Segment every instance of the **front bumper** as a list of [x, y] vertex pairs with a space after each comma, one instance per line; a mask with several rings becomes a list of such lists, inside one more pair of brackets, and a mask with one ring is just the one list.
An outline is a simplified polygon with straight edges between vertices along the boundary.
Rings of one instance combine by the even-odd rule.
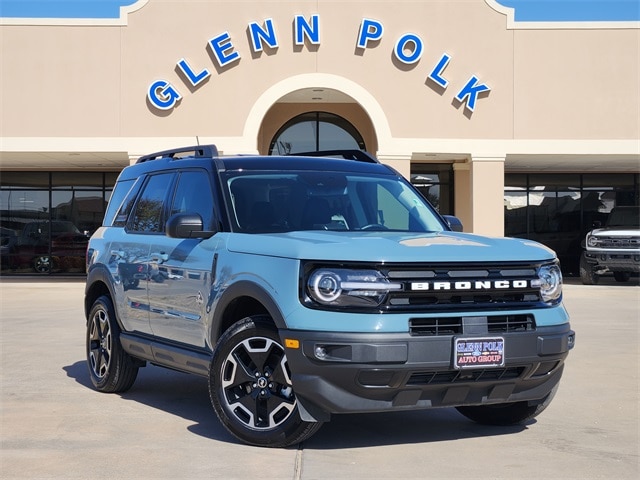
[[624, 252], [612, 250], [587, 250], [585, 253], [585, 258], [589, 263], [601, 268], [606, 268], [613, 272], [619, 272], [640, 273], [640, 252]]
[[[296, 345], [290, 340], [297, 340], [299, 347], [286, 349], [294, 390], [300, 405], [301, 417], [307, 421], [328, 421], [331, 414], [417, 409], [526, 401], [534, 403], [543, 399], [561, 379], [565, 359], [574, 343], [575, 335], [568, 324], [550, 327], [539, 327], [534, 331], [503, 334], [505, 363], [503, 367], [492, 367], [457, 370], [453, 366], [455, 336], [435, 336], [411, 336], [407, 333], [379, 334], [336, 333], [284, 330], [280, 331], [284, 345]], [[463, 335], [467, 339], [475, 335]]]

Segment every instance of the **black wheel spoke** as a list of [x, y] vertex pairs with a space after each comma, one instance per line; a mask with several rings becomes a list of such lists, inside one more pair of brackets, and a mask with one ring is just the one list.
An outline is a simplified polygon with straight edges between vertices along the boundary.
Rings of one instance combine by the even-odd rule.
[[286, 359], [283, 347], [269, 337], [251, 337], [240, 342], [230, 351], [222, 365], [221, 378], [223, 397], [228, 409], [234, 417], [248, 427], [254, 429], [274, 429], [291, 415], [296, 405], [286, 363]]
[[89, 368], [91, 380], [96, 389], [103, 392], [122, 392], [128, 390], [133, 384], [136, 378], [139, 367], [123, 349], [120, 343], [120, 329], [116, 319], [115, 311], [110, 297], [103, 295], [95, 300], [91, 310], [87, 324], [86, 345], [87, 364]]

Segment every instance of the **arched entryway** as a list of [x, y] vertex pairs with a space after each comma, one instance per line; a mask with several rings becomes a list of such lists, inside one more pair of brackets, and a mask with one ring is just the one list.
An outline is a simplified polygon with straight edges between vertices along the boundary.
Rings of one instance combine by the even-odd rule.
[[314, 111], [301, 114], [296, 116], [284, 124], [276, 133], [269, 145], [268, 155], [286, 155], [307, 152], [314, 152], [330, 150], [359, 150], [366, 151], [366, 145], [362, 136], [356, 127], [344, 118], [336, 114], [320, 111]]
[[374, 126], [367, 112], [355, 99], [346, 94], [332, 88], [310, 87], [293, 91], [279, 98], [267, 111], [260, 126], [258, 137], [258, 150], [260, 154], [288, 154], [322, 150], [343, 149], [358, 149], [370, 152], [375, 155], [378, 148], [378, 141]]

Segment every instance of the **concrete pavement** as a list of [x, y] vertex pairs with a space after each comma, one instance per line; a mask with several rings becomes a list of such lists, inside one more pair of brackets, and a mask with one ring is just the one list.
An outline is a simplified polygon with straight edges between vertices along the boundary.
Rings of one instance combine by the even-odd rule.
[[640, 287], [606, 280], [599, 286], [583, 286], [570, 279], [565, 286], [565, 302], [577, 335], [577, 347], [571, 352], [559, 392], [549, 408], [536, 421], [524, 426], [501, 428], [475, 425], [451, 409], [382, 414], [337, 416], [299, 448], [267, 449], [241, 445], [221, 427], [210, 405], [205, 379], [149, 366], [141, 370], [134, 388], [122, 395], [100, 394], [91, 388], [86, 369], [84, 346], [83, 281], [0, 280], [0, 478], [5, 479], [247, 479], [483, 479], [593, 479], [600, 478], [635, 479], [639, 477], [638, 394]]

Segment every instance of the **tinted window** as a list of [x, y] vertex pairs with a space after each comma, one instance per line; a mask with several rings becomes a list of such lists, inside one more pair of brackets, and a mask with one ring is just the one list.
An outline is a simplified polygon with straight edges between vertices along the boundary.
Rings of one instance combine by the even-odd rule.
[[131, 180], [123, 181], [117, 184], [115, 189], [109, 202], [104, 221], [104, 225], [108, 226], [113, 224], [113, 226], [124, 227], [135, 202], [136, 197], [143, 180], [139, 179], [137, 181]]
[[186, 171], [181, 173], [179, 179], [170, 214], [171, 215], [178, 213], [197, 213], [202, 217], [205, 228], [210, 229], [213, 217], [213, 199], [208, 176], [205, 171]]
[[227, 194], [232, 210], [230, 214], [236, 230], [249, 233], [282, 232], [298, 230], [385, 230], [421, 232], [444, 230], [442, 224], [424, 200], [407, 182], [394, 177], [384, 176], [305, 171], [282, 173], [264, 172], [251, 172], [246, 174], [228, 173], [226, 178]]
[[145, 186], [136, 204], [129, 226], [130, 230], [138, 232], [149, 233], [156, 233], [164, 231], [163, 218], [163, 206], [172, 182], [174, 174], [160, 174], [151, 176]]

